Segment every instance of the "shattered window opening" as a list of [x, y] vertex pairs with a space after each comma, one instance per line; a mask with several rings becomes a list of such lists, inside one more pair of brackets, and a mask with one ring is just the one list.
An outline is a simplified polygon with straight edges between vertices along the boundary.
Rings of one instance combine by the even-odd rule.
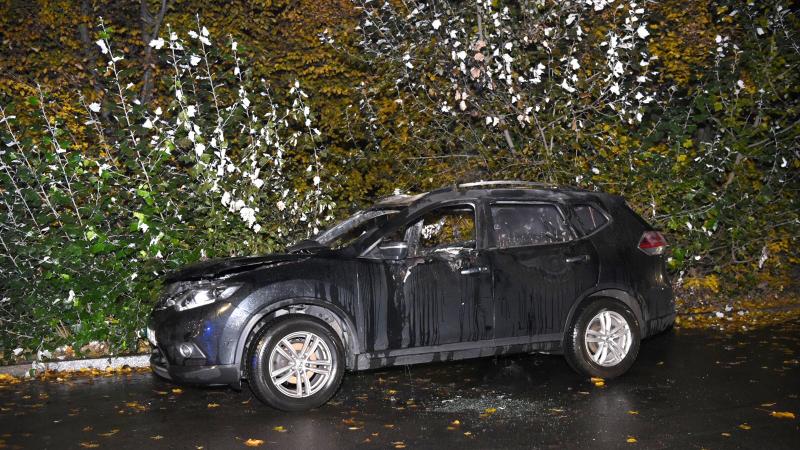
[[544, 204], [516, 204], [502, 205], [491, 205], [491, 210], [493, 225], [493, 230], [496, 246], [502, 248], [527, 246], [566, 242], [574, 238], [561, 212], [554, 205]]
[[475, 212], [473, 207], [464, 205], [440, 208], [430, 212], [407, 226], [396, 230], [383, 238], [383, 242], [394, 241], [404, 241], [409, 245], [409, 255], [422, 256], [447, 248], [465, 248], [474, 249], [476, 245], [476, 237]]

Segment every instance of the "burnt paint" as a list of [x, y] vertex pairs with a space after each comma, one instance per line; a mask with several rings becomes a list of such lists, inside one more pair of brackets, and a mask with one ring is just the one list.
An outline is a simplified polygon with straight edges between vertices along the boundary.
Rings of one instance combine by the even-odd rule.
[[[162, 364], [175, 379], [192, 378], [191, 371], [176, 352], [177, 345], [189, 339], [206, 354], [205, 367], [229, 367], [218, 381], [202, 376], [204, 382], [239, 383], [228, 378], [240, 370], [249, 333], [261, 319], [293, 304], [314, 304], [327, 308], [344, 323], [352, 341], [348, 347], [348, 368], [357, 369], [521, 351], [558, 350], [565, 326], [577, 303], [610, 286], [635, 299], [644, 322], [651, 323], [651, 333], [670, 325], [674, 308], [662, 256], [651, 257], [635, 249], [640, 234], [648, 226], [626, 209], [620, 198], [585, 191], [520, 189], [442, 189], [423, 196], [392, 216], [385, 226], [361, 238], [348, 247], [335, 251], [323, 249], [310, 253], [218, 260], [191, 266], [167, 277], [167, 281], [176, 281], [224, 278], [245, 286], [223, 304], [218, 303], [178, 313], [171, 309], [154, 312], [150, 321], [158, 336]], [[611, 223], [597, 233], [563, 244], [499, 250], [492, 248], [487, 203], [501, 199], [549, 202], [565, 208], [570, 202], [598, 204], [612, 216]], [[379, 239], [440, 206], [465, 203], [474, 205], [476, 212], [476, 249], [397, 261], [376, 259], [374, 249]], [[570, 265], [565, 258], [589, 254], [587, 261]], [[487, 271], [462, 275], [461, 269], [488, 267]]]

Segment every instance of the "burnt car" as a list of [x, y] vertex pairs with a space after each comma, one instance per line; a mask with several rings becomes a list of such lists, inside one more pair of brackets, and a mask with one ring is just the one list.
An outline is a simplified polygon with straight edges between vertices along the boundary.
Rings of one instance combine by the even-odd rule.
[[642, 339], [669, 328], [675, 320], [675, 305], [665, 265], [666, 240], [616, 195], [521, 182], [484, 182], [459, 185], [418, 195], [390, 197], [280, 254], [213, 260], [187, 267], [168, 276], [163, 294], [152, 312], [147, 332], [153, 348], [151, 364], [155, 374], [181, 383], [241, 386], [244, 380], [259, 399], [280, 410], [296, 411], [320, 406], [334, 395], [346, 371], [527, 352], [563, 353], [571, 366], [580, 373], [605, 378], [620, 376], [634, 364]]

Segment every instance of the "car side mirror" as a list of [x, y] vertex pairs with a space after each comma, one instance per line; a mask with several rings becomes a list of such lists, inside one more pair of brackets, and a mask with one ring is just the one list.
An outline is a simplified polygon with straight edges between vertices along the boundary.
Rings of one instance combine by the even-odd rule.
[[406, 258], [408, 254], [408, 246], [406, 242], [400, 241], [394, 242], [388, 242], [382, 243], [379, 247], [380, 254], [383, 259], [390, 260], [401, 260]]

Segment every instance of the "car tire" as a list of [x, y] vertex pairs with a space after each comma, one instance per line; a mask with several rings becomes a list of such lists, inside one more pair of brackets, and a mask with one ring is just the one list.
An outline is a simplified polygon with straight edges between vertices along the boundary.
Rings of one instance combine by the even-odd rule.
[[312, 317], [292, 315], [279, 318], [260, 330], [253, 340], [248, 353], [248, 383], [251, 390], [257, 398], [271, 407], [284, 411], [303, 411], [319, 407], [328, 401], [337, 391], [342, 381], [344, 370], [344, 356], [342, 343], [334, 331], [322, 321]]
[[593, 377], [612, 379], [625, 373], [634, 363], [639, 351], [641, 340], [640, 326], [635, 316], [628, 306], [616, 300], [604, 298], [592, 301], [584, 306], [578, 311], [565, 337], [564, 353], [568, 363], [577, 372]]

